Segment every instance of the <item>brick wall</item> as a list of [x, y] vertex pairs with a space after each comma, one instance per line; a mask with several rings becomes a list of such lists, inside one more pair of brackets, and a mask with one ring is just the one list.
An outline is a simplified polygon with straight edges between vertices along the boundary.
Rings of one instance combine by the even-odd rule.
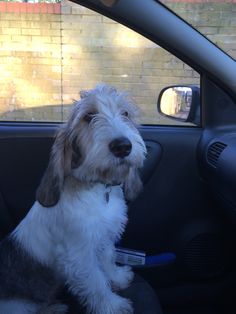
[[220, 47], [221, 47], [230, 55], [236, 59], [236, 0], [209, 0], [205, 1], [201, 0], [160, 0], [172, 9], [177, 12], [185, 19], [202, 33], [206, 35], [210, 39]]
[[[39, 5], [37, 9], [31, 4], [23, 9], [18, 2], [18, 14], [3, 8], [0, 1], [0, 82], [1, 86], [0, 95], [0, 111], [1, 119], [12, 120], [54, 120], [59, 121], [67, 117], [69, 105], [74, 99], [78, 99], [80, 90], [92, 87], [101, 81], [113, 84], [119, 88], [130, 90], [145, 113], [143, 122], [150, 123], [159, 123], [163, 122], [156, 112], [156, 104], [159, 91], [164, 87], [171, 84], [180, 84], [199, 83], [198, 74], [179, 60], [156, 45], [124, 27], [110, 20], [80, 6], [63, 0], [61, 4], [48, 5], [43, 9]], [[216, 13], [214, 25], [205, 26], [203, 22], [198, 26], [210, 36], [217, 36], [217, 40], [222, 42], [228, 50], [234, 54], [236, 50], [236, 25], [234, 12], [235, 6], [231, 3], [226, 3], [223, 9], [222, 4], [198, 3], [193, 4], [172, 1], [168, 6], [177, 6], [183, 15], [189, 15], [193, 10], [192, 5], [198, 13], [197, 6], [207, 5], [211, 14], [211, 5], [219, 5], [218, 9], [221, 19]], [[200, 18], [207, 22], [207, 13]], [[194, 21], [195, 16], [190, 14], [190, 16]], [[47, 13], [39, 14], [45, 9]]]
[[[8, 3], [2, 2], [0, 8], [0, 82], [1, 86], [0, 93], [0, 112], [5, 119], [28, 120], [53, 118], [49, 110], [44, 110], [39, 114], [35, 114], [34, 108], [43, 105], [57, 104], [61, 102], [61, 40], [60, 23], [61, 19], [60, 12], [60, 4], [49, 4], [41, 3], [37, 5], [28, 3]], [[39, 14], [46, 11], [46, 14]]]

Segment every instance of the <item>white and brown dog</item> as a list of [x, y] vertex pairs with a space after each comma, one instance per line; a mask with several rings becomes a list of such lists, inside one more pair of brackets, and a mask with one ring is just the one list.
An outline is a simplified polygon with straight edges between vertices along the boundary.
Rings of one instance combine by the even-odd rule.
[[107, 314], [132, 313], [132, 306], [130, 301], [116, 294], [115, 290], [126, 288], [134, 276], [129, 266], [118, 266], [115, 262], [115, 243], [121, 236], [127, 222], [127, 207], [124, 199], [133, 199], [141, 189], [142, 185], [137, 171], [143, 164], [146, 152], [145, 145], [136, 127], [137, 108], [129, 94], [119, 92], [114, 88], [104, 84], [92, 90], [81, 92], [81, 100], [76, 102], [68, 122], [60, 127], [54, 143], [48, 167], [37, 190], [36, 201], [27, 215], [11, 234], [0, 243], [0, 313], [8, 314], [43, 313], [67, 313], [66, 306], [57, 302], [56, 294], [59, 287], [65, 284], [78, 301], [85, 305], [88, 313]]

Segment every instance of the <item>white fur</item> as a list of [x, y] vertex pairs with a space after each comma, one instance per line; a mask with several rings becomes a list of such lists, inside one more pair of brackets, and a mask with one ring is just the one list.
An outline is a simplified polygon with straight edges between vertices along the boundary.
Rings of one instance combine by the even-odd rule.
[[[117, 295], [111, 291], [110, 285], [114, 285], [117, 288], [126, 288], [134, 276], [128, 267], [116, 266], [114, 258], [115, 253], [114, 244], [120, 237], [124, 229], [127, 222], [127, 218], [126, 214], [127, 208], [124, 199], [122, 190], [120, 186], [116, 186], [107, 188], [100, 183], [85, 187], [74, 193], [68, 192], [72, 190], [76, 191], [76, 186], [77, 182], [72, 178], [67, 178], [64, 191], [58, 204], [48, 210], [44, 208], [36, 201], [26, 217], [18, 226], [15, 230], [14, 235], [23, 246], [29, 252], [37, 259], [50, 267], [57, 268], [63, 275], [73, 293], [79, 296], [81, 302], [85, 303], [89, 312], [102, 314], [131, 313], [131, 306], [129, 301]], [[106, 201], [106, 193], [109, 192], [109, 202]]]
[[[88, 313], [99, 314], [128, 314], [133, 312], [130, 301], [117, 295], [114, 290], [126, 288], [133, 279], [133, 274], [130, 268], [126, 266], [117, 266], [115, 262], [115, 244], [120, 238], [127, 222], [127, 207], [124, 199], [123, 187], [127, 198], [133, 199], [140, 190], [142, 185], [138, 175], [138, 168], [142, 166], [146, 151], [145, 145], [137, 129], [134, 121], [136, 116], [136, 107], [132, 100], [126, 94], [118, 92], [113, 88], [102, 84], [93, 90], [81, 94], [81, 100], [77, 103], [67, 124], [60, 129], [56, 138], [48, 168], [39, 188], [38, 199], [22, 222], [18, 226], [12, 235], [23, 247], [30, 254], [38, 261], [57, 271], [67, 284], [70, 290], [86, 307]], [[109, 144], [114, 140], [121, 137], [126, 137], [132, 145], [132, 149], [128, 155], [117, 157], [111, 150]], [[91, 122], [86, 122], [86, 114], [94, 112]]]

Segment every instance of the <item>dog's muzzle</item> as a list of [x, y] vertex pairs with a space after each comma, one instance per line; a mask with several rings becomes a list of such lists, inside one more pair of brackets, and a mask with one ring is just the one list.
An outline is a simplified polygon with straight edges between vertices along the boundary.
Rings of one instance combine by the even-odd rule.
[[132, 144], [129, 140], [128, 138], [124, 137], [120, 137], [115, 139], [110, 142], [109, 147], [110, 151], [112, 152], [114, 156], [119, 158], [123, 158], [129, 155], [132, 149]]

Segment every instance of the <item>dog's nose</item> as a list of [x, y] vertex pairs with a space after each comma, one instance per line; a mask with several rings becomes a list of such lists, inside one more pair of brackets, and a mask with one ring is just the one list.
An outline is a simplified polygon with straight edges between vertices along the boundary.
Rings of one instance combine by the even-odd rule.
[[132, 145], [128, 138], [124, 137], [120, 137], [115, 139], [110, 142], [109, 147], [110, 151], [112, 152], [114, 156], [121, 158], [123, 158], [129, 155], [131, 151], [132, 147]]

